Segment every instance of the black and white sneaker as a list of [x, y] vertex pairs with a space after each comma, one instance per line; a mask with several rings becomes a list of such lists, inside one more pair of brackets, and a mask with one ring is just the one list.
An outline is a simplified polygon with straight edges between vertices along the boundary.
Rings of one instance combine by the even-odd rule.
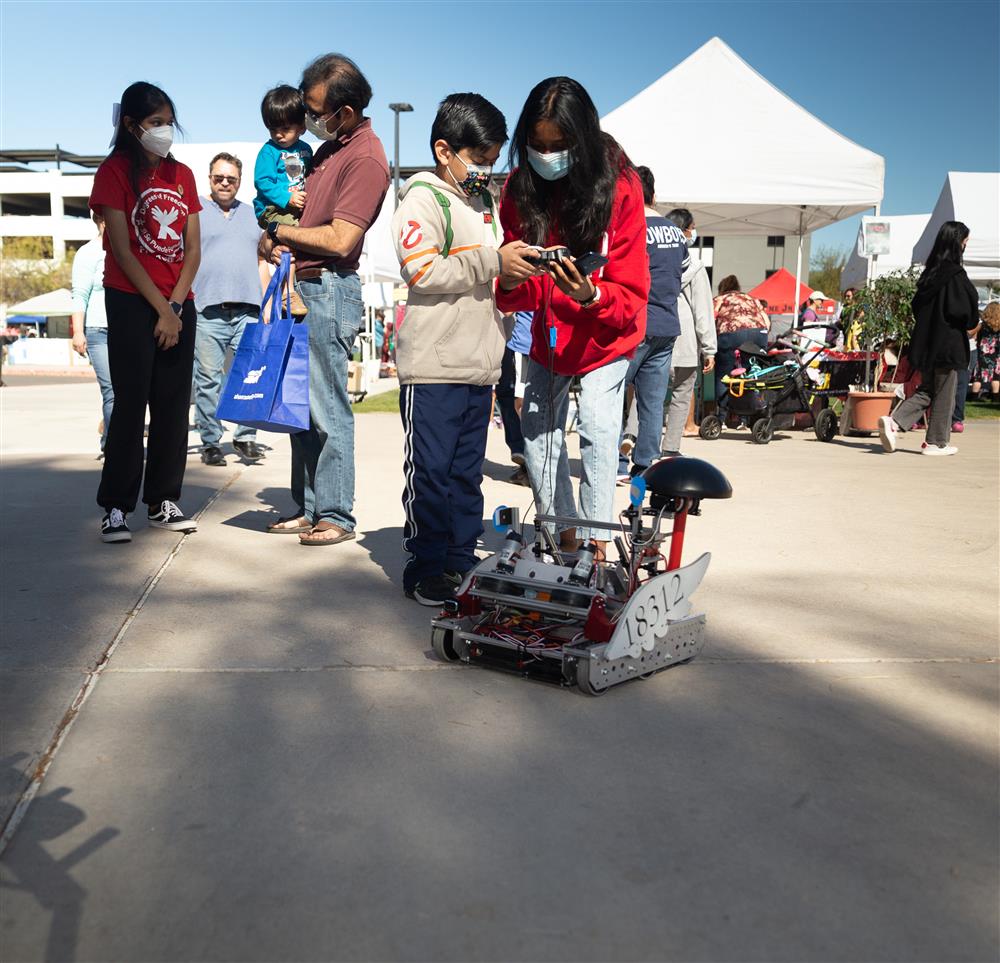
[[414, 588], [405, 592], [406, 596], [413, 599], [422, 605], [430, 607], [442, 607], [446, 600], [454, 598], [454, 591], [456, 584], [443, 575], [427, 578], [417, 583]]
[[128, 527], [125, 513], [115, 507], [103, 516], [101, 524], [101, 540], [106, 543], [127, 542], [132, 541], [132, 533]]
[[148, 506], [148, 521], [150, 526], [176, 532], [188, 533], [196, 531], [198, 526], [196, 521], [186, 517], [177, 504], [169, 500], [165, 500], [160, 503], [159, 509], [152, 505]]

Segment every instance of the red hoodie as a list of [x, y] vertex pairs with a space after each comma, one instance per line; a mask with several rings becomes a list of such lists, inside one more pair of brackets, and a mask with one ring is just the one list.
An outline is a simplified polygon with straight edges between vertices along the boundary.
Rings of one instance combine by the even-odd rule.
[[[554, 373], [567, 376], [584, 374], [623, 356], [630, 356], [645, 336], [647, 303], [650, 285], [643, 194], [638, 178], [632, 171], [623, 171], [617, 182], [609, 226], [603, 240], [601, 251], [610, 261], [593, 279], [600, 291], [599, 304], [585, 309], [559, 290], [549, 276], [531, 277], [510, 292], [496, 287], [497, 306], [505, 313], [529, 310], [534, 312], [531, 357], [547, 367], [551, 360]], [[501, 201], [500, 220], [505, 229], [504, 244], [522, 238], [521, 221], [513, 199], [505, 193]], [[564, 243], [554, 229], [544, 241], [544, 247]], [[556, 346], [553, 353], [550, 348], [550, 324], [556, 329]]]

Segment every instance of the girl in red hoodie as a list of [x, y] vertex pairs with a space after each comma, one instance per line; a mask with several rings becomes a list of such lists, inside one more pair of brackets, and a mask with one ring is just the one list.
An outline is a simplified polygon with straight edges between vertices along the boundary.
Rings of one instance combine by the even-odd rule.
[[[533, 310], [532, 343], [522, 414], [526, 464], [539, 513], [606, 521], [612, 518], [625, 380], [629, 359], [645, 333], [649, 278], [643, 193], [631, 163], [615, 140], [601, 131], [597, 110], [583, 86], [568, 77], [544, 79], [528, 95], [511, 142], [511, 169], [499, 212], [507, 243], [518, 239], [543, 248], [567, 247], [572, 256], [521, 282], [503, 278], [497, 288], [497, 306], [504, 312]], [[564, 435], [572, 377], [580, 375], [579, 430], [582, 466], [578, 510], [573, 495]], [[561, 525], [560, 546], [571, 551], [579, 545], [577, 536], [593, 537], [603, 551], [606, 532]], [[589, 251], [605, 255], [609, 263], [591, 276], [580, 275], [572, 261]]]

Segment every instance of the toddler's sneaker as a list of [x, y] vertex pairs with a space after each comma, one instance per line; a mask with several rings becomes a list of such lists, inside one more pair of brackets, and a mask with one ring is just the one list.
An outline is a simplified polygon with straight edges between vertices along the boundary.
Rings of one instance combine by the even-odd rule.
[[948, 445], [944, 446], [931, 445], [925, 443], [922, 448], [921, 454], [928, 456], [946, 456], [955, 455], [958, 451], [957, 447]]
[[103, 516], [101, 524], [101, 540], [106, 543], [127, 542], [132, 541], [132, 533], [128, 527], [125, 514], [120, 509], [114, 508]]
[[189, 533], [196, 531], [198, 526], [196, 521], [185, 516], [177, 504], [168, 500], [163, 500], [158, 508], [153, 505], [148, 506], [148, 522], [150, 526], [176, 532]]
[[887, 452], [895, 452], [897, 445], [897, 440], [898, 428], [892, 417], [887, 415], [879, 418], [879, 435], [883, 449]]
[[951, 429], [953, 433], [962, 433], [964, 430], [964, 423], [960, 421], [955, 421], [952, 425]]

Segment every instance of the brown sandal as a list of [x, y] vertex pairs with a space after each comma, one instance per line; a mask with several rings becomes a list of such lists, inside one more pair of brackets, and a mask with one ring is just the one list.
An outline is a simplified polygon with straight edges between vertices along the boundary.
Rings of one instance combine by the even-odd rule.
[[[268, 525], [266, 531], [270, 534], [297, 534], [312, 531], [312, 525], [302, 515], [298, 516], [281, 517], [275, 522]], [[299, 523], [293, 525], [292, 522]]]
[[[329, 523], [322, 527], [323, 523], [321, 522], [310, 528], [308, 533], [300, 534], [300, 544], [310, 546], [321, 546], [332, 545], [357, 538], [355, 531], [347, 531], [334, 524]], [[325, 537], [327, 533], [334, 533], [329, 537]]]

